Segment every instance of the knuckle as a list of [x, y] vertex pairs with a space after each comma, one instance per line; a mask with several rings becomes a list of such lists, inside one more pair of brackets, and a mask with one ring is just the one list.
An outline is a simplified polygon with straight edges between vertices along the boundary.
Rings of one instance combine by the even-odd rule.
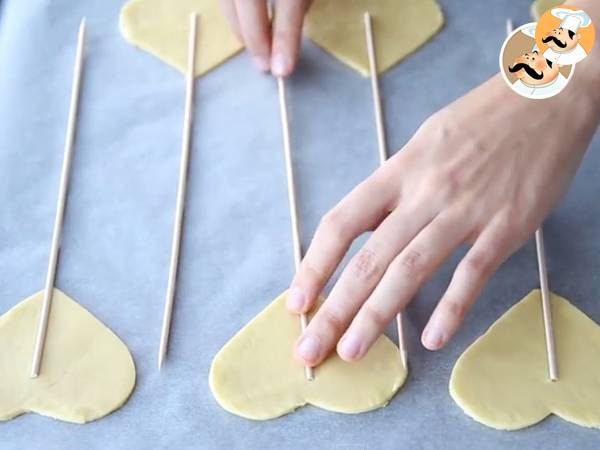
[[344, 322], [339, 314], [328, 307], [324, 306], [319, 312], [323, 321], [326, 325], [328, 327], [333, 330], [336, 335], [341, 334], [344, 330]]
[[321, 233], [329, 239], [346, 240], [350, 239], [352, 235], [351, 227], [346, 218], [345, 210], [339, 205], [338, 205], [325, 214], [321, 220], [318, 229]]
[[415, 250], [411, 250], [402, 253], [397, 259], [395, 263], [395, 272], [400, 275], [407, 278], [411, 278], [419, 282], [423, 279], [425, 268], [423, 254]]
[[518, 197], [514, 199], [512, 204], [505, 208], [505, 219], [501, 225], [501, 229], [505, 234], [514, 233], [517, 231], [525, 230], [526, 235], [533, 228], [531, 224], [537, 224], [538, 218], [538, 210], [534, 205], [539, 204], [539, 199], [531, 197], [532, 198], [526, 198], [527, 194], [521, 193]]
[[448, 300], [443, 303], [443, 308], [444, 312], [460, 322], [464, 319], [467, 311], [467, 306], [463, 303], [452, 300]]
[[374, 328], [379, 331], [385, 329], [389, 321], [385, 314], [378, 309], [373, 306], [366, 303], [362, 309], [362, 314], [364, 319], [374, 325]]
[[303, 273], [307, 275], [307, 281], [314, 283], [318, 285], [324, 284], [327, 280], [327, 277], [325, 273], [317, 268], [308, 261], [305, 258], [301, 263], [302, 274]]
[[422, 123], [417, 132], [417, 135], [426, 134], [429, 138], [437, 136], [441, 138], [447, 138], [450, 136], [452, 127], [450, 117], [444, 110], [439, 110], [431, 115]]
[[463, 262], [464, 270], [469, 274], [478, 278], [486, 276], [491, 270], [495, 259], [494, 257], [494, 253], [488, 250], [482, 251], [476, 254], [465, 257]]
[[515, 229], [521, 227], [523, 215], [521, 211], [513, 205], [508, 205], [497, 216], [494, 221], [492, 230], [496, 241], [501, 244], [510, 239], [515, 232]]
[[447, 144], [456, 137], [460, 130], [460, 125], [456, 117], [446, 108], [438, 111], [425, 120], [417, 132], [417, 136], [421, 136], [430, 144], [432, 144], [441, 148], [452, 148]]
[[366, 249], [361, 249], [352, 260], [350, 264], [351, 272], [354, 277], [361, 280], [366, 280], [371, 278], [375, 275], [379, 273], [380, 269], [377, 263], [376, 255], [373, 251]]

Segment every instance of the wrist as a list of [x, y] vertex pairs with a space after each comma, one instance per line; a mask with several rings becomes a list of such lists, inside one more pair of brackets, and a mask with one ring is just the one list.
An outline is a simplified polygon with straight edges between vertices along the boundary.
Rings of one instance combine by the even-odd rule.
[[576, 71], [574, 75], [573, 84], [576, 85], [581, 92], [581, 97], [587, 97], [587, 101], [591, 103], [591, 108], [598, 114], [600, 114], [600, 19], [600, 3], [596, 0], [569, 0], [567, 4], [586, 11], [591, 18], [596, 28], [596, 35], [594, 47], [588, 56], [582, 61], [576, 65]]

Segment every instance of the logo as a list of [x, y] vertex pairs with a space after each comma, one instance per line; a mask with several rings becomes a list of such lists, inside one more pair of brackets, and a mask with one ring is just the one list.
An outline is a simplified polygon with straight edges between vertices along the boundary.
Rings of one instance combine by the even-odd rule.
[[499, 61], [502, 75], [510, 88], [519, 95], [532, 99], [543, 99], [557, 95], [566, 87], [573, 77], [576, 64], [585, 59], [592, 49], [595, 36], [594, 25], [585, 11], [565, 5], [549, 10], [541, 16], [538, 22], [528, 23], [514, 30], [507, 38], [502, 47]]

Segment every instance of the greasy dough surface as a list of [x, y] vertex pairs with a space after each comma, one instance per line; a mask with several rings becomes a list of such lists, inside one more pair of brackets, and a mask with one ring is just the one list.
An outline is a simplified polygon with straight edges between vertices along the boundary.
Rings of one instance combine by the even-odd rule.
[[214, 358], [210, 373], [209, 383], [214, 396], [221, 406], [231, 413], [251, 419], [264, 420], [275, 418], [290, 412], [308, 403], [321, 408], [342, 413], [360, 413], [385, 406], [405, 381], [407, 374], [401, 363], [397, 347], [385, 336], [380, 337], [367, 355], [360, 361], [353, 363], [344, 362], [335, 354], [315, 369], [315, 380], [310, 382], [305, 379], [303, 367], [293, 359], [292, 348], [300, 332], [298, 317], [289, 313], [284, 304], [288, 292], [284, 292], [231, 339]]
[[40, 376], [35, 379], [30, 378], [32, 355], [42, 301], [43, 292], [38, 293], [21, 302], [0, 317], [0, 420], [7, 420], [27, 412], [33, 412], [69, 422], [84, 423], [103, 417], [123, 405], [134, 388], [136, 375], [133, 359], [125, 344], [111, 331], [86, 310], [59, 290], [55, 289], [53, 298]]
[[365, 76], [369, 76], [369, 69], [363, 15], [368, 10], [372, 17], [373, 32], [377, 59], [377, 70], [381, 73], [392, 67], [424, 44], [438, 32], [444, 23], [443, 13], [435, 0], [315, 0], [305, 21], [305, 34], [318, 45], [341, 61]]
[[458, 360], [451, 375], [450, 386], [451, 396], [466, 413], [477, 421], [494, 428], [508, 430], [519, 429], [538, 423], [551, 413], [576, 424], [587, 427], [600, 427], [600, 327], [565, 299], [552, 294], [552, 310], [559, 367], [559, 382], [550, 382], [548, 377], [540, 290], [534, 290], [510, 309], [464, 352]]
[[220, 8], [218, 0], [131, 0], [122, 8], [120, 21], [121, 31], [126, 40], [159, 58], [184, 73], [187, 71], [188, 34], [191, 12], [199, 13], [196, 55], [196, 76], [202, 75], [216, 67], [244, 48], [231, 30]]

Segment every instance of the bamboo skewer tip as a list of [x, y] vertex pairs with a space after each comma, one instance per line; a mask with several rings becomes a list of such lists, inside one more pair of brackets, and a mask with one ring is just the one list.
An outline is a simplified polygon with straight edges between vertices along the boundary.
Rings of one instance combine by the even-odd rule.
[[507, 36], [511, 34], [514, 30], [514, 26], [512, 18], [507, 18], [506, 21], [506, 32]]
[[193, 109], [195, 86], [195, 75], [197, 40], [197, 31], [198, 13], [192, 12], [190, 16], [190, 24], [188, 40], [188, 65], [186, 75], [185, 107], [183, 124], [181, 156], [173, 232], [167, 289], [165, 296], [165, 302], [158, 356], [158, 370], [162, 368], [167, 357], [175, 294], [178, 272], [182, 236], [183, 220], [190, 158], [193, 121]]

